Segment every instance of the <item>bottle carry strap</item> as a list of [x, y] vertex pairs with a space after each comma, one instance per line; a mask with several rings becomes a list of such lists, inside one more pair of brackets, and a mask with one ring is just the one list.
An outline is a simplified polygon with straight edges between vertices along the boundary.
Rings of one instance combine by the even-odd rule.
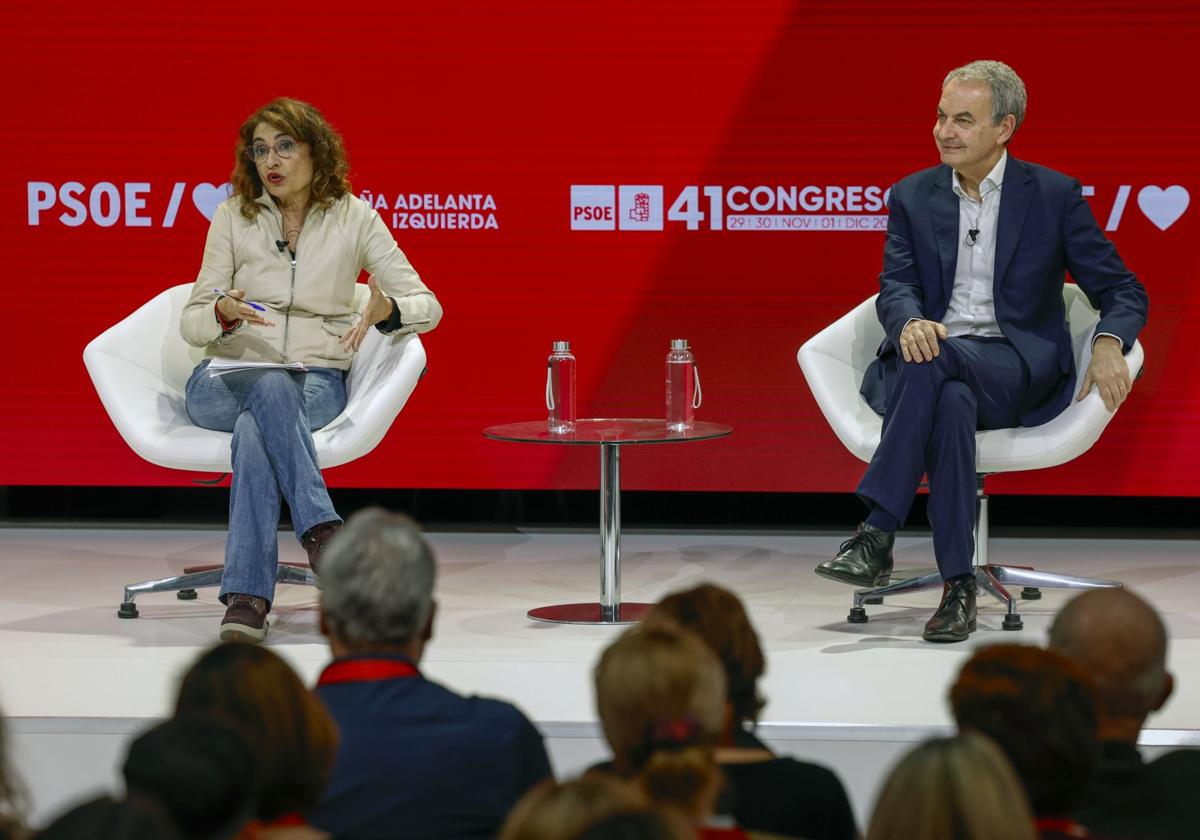
[[698, 366], [693, 364], [695, 391], [693, 399], [693, 408], [697, 409], [701, 406], [702, 400], [702, 396]]
[[552, 387], [552, 381], [551, 362], [547, 360], [547, 369], [545, 391], [545, 398], [546, 408], [552, 412], [555, 408]]

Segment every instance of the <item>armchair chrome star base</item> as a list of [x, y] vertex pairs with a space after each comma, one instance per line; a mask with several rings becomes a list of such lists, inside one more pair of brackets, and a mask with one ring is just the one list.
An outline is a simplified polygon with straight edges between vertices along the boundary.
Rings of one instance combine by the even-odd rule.
[[[183, 574], [129, 585], [125, 587], [123, 600], [117, 612], [118, 617], [125, 619], [137, 618], [139, 613], [134, 600], [139, 594], [174, 591], [178, 600], [193, 600], [197, 598], [196, 588], [220, 586], [224, 569], [220, 564], [184, 567]], [[317, 579], [308, 564], [278, 563], [275, 579], [277, 584], [317, 585]]]
[[[205, 351], [185, 344], [177, 326], [193, 288], [192, 282], [168, 288], [90, 342], [84, 350], [84, 361], [103, 405], [122, 437], [140, 457], [159, 466], [195, 472], [224, 474], [232, 471], [231, 454], [232, 434], [195, 427], [187, 413], [185, 401], [186, 382]], [[417, 334], [386, 336], [371, 329], [356, 354], [346, 379], [347, 400], [343, 413], [312, 435], [319, 466], [324, 469], [348, 463], [373, 451], [387, 432], [426, 371], [426, 353]], [[175, 591], [180, 601], [196, 599], [195, 587], [220, 585], [221, 565], [185, 567], [184, 574], [126, 586], [118, 614], [122, 619], [139, 616], [133, 599], [140, 593]], [[306, 564], [280, 564], [275, 581], [282, 583], [313, 584], [315, 580]], [[361, 312], [370, 294], [367, 285], [356, 285], [352, 309]]]
[[[1001, 627], [1005, 630], [1015, 631], [1023, 629], [1023, 622], [1017, 608], [1017, 600], [1036, 600], [1041, 598], [1041, 588], [1080, 589], [1117, 588], [1123, 585], [1117, 581], [1039, 571], [1030, 567], [993, 564], [988, 562], [988, 498], [984, 490], [984, 474], [977, 475], [977, 512], [975, 532], [975, 554], [973, 562], [978, 594], [992, 596], [1006, 606], [1006, 613]], [[934, 570], [928, 573], [892, 582], [885, 586], [859, 589], [855, 591], [847, 621], [855, 625], [868, 622], [865, 605], [883, 603], [884, 597], [942, 588], [943, 581], [939, 572]], [[1022, 591], [1015, 597], [1008, 589], [1021, 585]]]
[[[1058, 416], [1039, 426], [980, 431], [976, 433], [976, 471], [978, 478], [975, 567], [979, 590], [1004, 602], [1008, 611], [1005, 628], [1016, 630], [1022, 625], [1010, 587], [1023, 586], [1018, 598], [1028, 600], [1040, 597], [1040, 587], [1083, 589], [1120, 587], [1118, 582], [1038, 572], [1032, 569], [988, 564], [987, 555], [987, 508], [982, 482], [986, 474], [1050, 468], [1069, 462], [1082, 455], [1097, 441], [1115, 414], [1106, 409], [1096, 388], [1080, 400], [1073, 399]], [[816, 402], [840, 442], [863, 463], [870, 463], [881, 440], [882, 420], [866, 403], [859, 391], [863, 378], [885, 336], [875, 308], [877, 296], [872, 296], [807, 341], [796, 355]], [[1091, 345], [1098, 329], [1099, 315], [1081, 288], [1070, 283], [1063, 285], [1062, 295], [1066, 322], [1071, 338], [1076, 382], [1083, 381], [1091, 359]], [[941, 576], [917, 574], [904, 581], [893, 570], [892, 585], [856, 591], [849, 620], [858, 624], [867, 620], [864, 604], [878, 603], [885, 596], [941, 587]], [[1139, 377], [1145, 360], [1143, 347], [1135, 340], [1124, 357], [1130, 377]]]

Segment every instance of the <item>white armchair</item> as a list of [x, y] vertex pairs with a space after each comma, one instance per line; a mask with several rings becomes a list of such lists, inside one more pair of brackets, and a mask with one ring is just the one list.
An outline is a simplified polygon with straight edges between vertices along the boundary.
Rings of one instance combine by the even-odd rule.
[[[88, 344], [82, 357], [103, 405], [123, 439], [139, 456], [159, 466], [193, 471], [224, 473], [230, 472], [232, 434], [202, 429], [192, 424], [185, 409], [185, 387], [188, 376], [203, 356], [203, 349], [188, 346], [179, 335], [180, 316], [193, 284], [183, 284], [165, 290]], [[342, 413], [313, 435], [320, 467], [327, 468], [344, 464], [367, 454], [380, 442], [425, 372], [426, 354], [418, 335], [385, 336], [372, 329], [363, 341], [347, 377], [347, 403]], [[138, 617], [134, 599], [139, 593], [173, 591], [183, 600], [194, 599], [196, 587], [220, 585], [221, 566], [187, 567], [184, 574], [128, 586], [118, 615], [128, 618]], [[315, 579], [306, 565], [280, 563], [276, 581], [311, 585]], [[360, 311], [369, 291], [362, 283], [356, 290], [354, 305]]]
[[[988, 519], [984, 478], [991, 473], [1048, 468], [1074, 459], [1094, 445], [1112, 417], [1095, 389], [1083, 401], [1072, 401], [1060, 415], [1040, 426], [981, 431], [976, 434], [978, 498], [974, 562], [979, 589], [996, 597], [1008, 607], [1003, 627], [1014, 631], [1023, 627], [1014, 600], [1003, 584], [1024, 586], [1021, 597], [1036, 600], [1042, 586], [1073, 589], [1121, 586], [1118, 582], [1035, 571], [1031, 569], [990, 564], [987, 559]], [[859, 459], [869, 463], [880, 441], [882, 420], [858, 393], [863, 376], [884, 336], [871, 297], [803, 344], [796, 358], [823, 414], [841, 443]], [[1092, 340], [1099, 317], [1078, 285], [1065, 284], [1063, 295], [1079, 381], [1090, 362]], [[867, 621], [864, 603], [879, 603], [883, 596], [942, 587], [941, 577], [935, 573], [856, 592], [848, 620], [854, 624]], [[1143, 348], [1137, 341], [1125, 358], [1132, 378], [1141, 374], [1144, 358]]]

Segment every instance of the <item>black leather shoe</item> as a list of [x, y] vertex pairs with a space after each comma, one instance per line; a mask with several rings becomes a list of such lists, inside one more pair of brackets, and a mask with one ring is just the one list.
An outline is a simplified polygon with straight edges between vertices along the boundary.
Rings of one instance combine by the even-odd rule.
[[941, 604], [926, 625], [923, 635], [924, 639], [931, 642], [957, 642], [967, 640], [969, 633], [975, 631], [977, 627], [976, 582], [973, 576], [945, 584]]
[[816, 574], [829, 579], [861, 587], [885, 586], [890, 580], [893, 564], [892, 552], [896, 534], [885, 532], [863, 522], [859, 527], [855, 535], [841, 544], [838, 554], [832, 559], [821, 564], [815, 569]]

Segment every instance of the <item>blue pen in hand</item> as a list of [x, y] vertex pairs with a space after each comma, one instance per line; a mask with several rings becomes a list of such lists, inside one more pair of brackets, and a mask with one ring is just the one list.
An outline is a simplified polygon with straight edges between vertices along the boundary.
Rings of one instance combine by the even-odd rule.
[[243, 300], [235, 297], [220, 289], [214, 288], [212, 291], [220, 297], [227, 297], [250, 306], [254, 309], [263, 312], [267, 311], [267, 307], [259, 303], [248, 300]]

